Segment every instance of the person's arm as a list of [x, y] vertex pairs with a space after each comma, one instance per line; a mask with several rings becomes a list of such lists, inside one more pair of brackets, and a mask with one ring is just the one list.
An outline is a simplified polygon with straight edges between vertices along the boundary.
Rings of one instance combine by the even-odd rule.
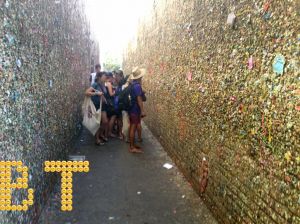
[[85, 92], [85, 95], [88, 96], [94, 96], [96, 91], [95, 90], [93, 87], [89, 87]]
[[133, 84], [133, 89], [137, 99], [137, 105], [138, 103], [140, 110], [141, 108], [141, 117], [145, 117], [146, 115], [146, 114], [144, 110], [143, 97], [142, 99], [143, 91], [141, 85], [137, 85]]
[[115, 91], [114, 93], [112, 86], [110, 82], [108, 82], [107, 85], [108, 91], [110, 96], [114, 96], [115, 95]]
[[133, 86], [135, 94], [137, 97], [137, 103], [141, 111], [141, 117], [145, 117], [146, 116], [143, 105], [142, 95], [143, 91], [142, 90], [141, 85], [135, 85]]
[[101, 96], [104, 94], [101, 92], [96, 90], [92, 87], [90, 87], [85, 91], [85, 95], [88, 96], [95, 96], [96, 95]]
[[146, 116], [143, 105], [143, 101], [141, 96], [138, 96], [137, 98], [137, 102], [141, 110], [141, 117], [145, 117]]
[[127, 87], [128, 87], [129, 84], [128, 83], [124, 83], [126, 84], [122, 85], [122, 91]]
[[143, 91], [142, 94], [142, 100], [144, 103], [147, 99], [146, 98], [145, 91]]

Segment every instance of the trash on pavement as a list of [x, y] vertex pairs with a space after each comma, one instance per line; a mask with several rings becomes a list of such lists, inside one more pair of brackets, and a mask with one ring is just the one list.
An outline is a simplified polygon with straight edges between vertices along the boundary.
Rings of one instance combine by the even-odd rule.
[[68, 156], [69, 160], [74, 161], [85, 161], [85, 156], [83, 155], [70, 155]]
[[170, 169], [174, 166], [168, 163], [166, 163], [162, 166], [167, 169]]

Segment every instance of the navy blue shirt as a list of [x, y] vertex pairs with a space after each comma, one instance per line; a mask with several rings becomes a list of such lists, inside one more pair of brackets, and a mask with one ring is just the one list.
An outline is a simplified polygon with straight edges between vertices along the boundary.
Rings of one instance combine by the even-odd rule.
[[[100, 96], [96, 95], [94, 96], [91, 97], [91, 98], [96, 108], [96, 109], [100, 108]], [[97, 83], [93, 83], [92, 87], [97, 90], [102, 92], [106, 90], [105, 86], [104, 88], [101, 88], [101, 85]]]
[[131, 90], [131, 94], [130, 94], [132, 99], [132, 103], [133, 103], [131, 110], [130, 108], [130, 113], [136, 114], [139, 115], [141, 114], [141, 110], [138, 104], [137, 98], [138, 96], [142, 96], [143, 92], [142, 89], [141, 84], [136, 81], [133, 81], [132, 85], [133, 85]]

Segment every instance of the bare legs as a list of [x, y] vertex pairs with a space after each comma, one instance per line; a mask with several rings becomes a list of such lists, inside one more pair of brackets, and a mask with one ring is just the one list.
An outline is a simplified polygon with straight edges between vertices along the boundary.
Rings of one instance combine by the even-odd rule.
[[[100, 128], [96, 134], [96, 140], [98, 144], [102, 143], [101, 140], [108, 141], [108, 137], [111, 136], [112, 132], [113, 126], [116, 120], [117, 119], [118, 128], [118, 132], [120, 136], [124, 135], [126, 142], [127, 140], [130, 144], [129, 151], [133, 153], [139, 153], [143, 152], [141, 148], [135, 144], [135, 134], [137, 131], [139, 141], [141, 141], [142, 137], [141, 139], [142, 129], [140, 119], [137, 115], [132, 118], [129, 119], [129, 117], [128, 113], [124, 111], [123, 114], [123, 120], [119, 118], [118, 120], [116, 116], [113, 116], [109, 119], [107, 115], [106, 111], [102, 111], [101, 116], [101, 124]], [[129, 121], [132, 120], [132, 122]]]
[[142, 142], [142, 136], [141, 138], [142, 134], [142, 127], [140, 122], [137, 126], [138, 140], [140, 142]]
[[130, 143], [129, 152], [134, 153], [141, 153], [143, 152], [139, 146], [135, 145], [134, 141], [135, 139], [135, 133], [137, 129], [138, 124], [131, 123], [130, 126], [129, 137]]
[[123, 139], [122, 128], [123, 124], [122, 123], [122, 117], [118, 117], [117, 120], [118, 134], [119, 138], [122, 139]]
[[105, 141], [109, 140], [107, 139], [108, 133], [108, 123], [109, 123], [106, 111], [102, 111], [101, 114], [101, 121], [100, 134], [99, 134], [102, 139], [103, 137], [104, 142]]
[[100, 136], [101, 134], [101, 126], [96, 133], [95, 136], [96, 140], [96, 144], [99, 145], [103, 145], [103, 141], [102, 141]]
[[116, 137], [116, 136], [112, 134], [113, 127], [115, 123], [116, 117], [116, 115], [114, 115], [109, 119], [108, 126], [108, 133], [107, 137]]

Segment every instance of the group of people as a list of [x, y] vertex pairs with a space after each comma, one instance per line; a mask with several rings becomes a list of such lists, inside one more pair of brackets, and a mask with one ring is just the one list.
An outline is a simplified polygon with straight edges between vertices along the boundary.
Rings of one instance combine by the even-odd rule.
[[91, 97], [97, 111], [101, 108], [101, 124], [99, 129], [95, 135], [96, 143], [98, 145], [103, 145], [110, 140], [108, 138], [119, 138], [129, 143], [129, 152], [134, 153], [141, 153], [143, 152], [142, 148], [135, 143], [135, 137], [137, 132], [139, 142], [142, 142], [142, 134], [141, 119], [146, 116], [143, 103], [146, 99], [145, 93], [142, 88], [142, 77], [146, 74], [145, 70], [137, 67], [132, 70], [131, 74], [125, 77], [122, 70], [110, 72], [101, 71], [101, 67], [98, 63], [95, 67], [96, 72], [90, 75], [90, 80], [91, 86], [86, 90], [85, 95]]

